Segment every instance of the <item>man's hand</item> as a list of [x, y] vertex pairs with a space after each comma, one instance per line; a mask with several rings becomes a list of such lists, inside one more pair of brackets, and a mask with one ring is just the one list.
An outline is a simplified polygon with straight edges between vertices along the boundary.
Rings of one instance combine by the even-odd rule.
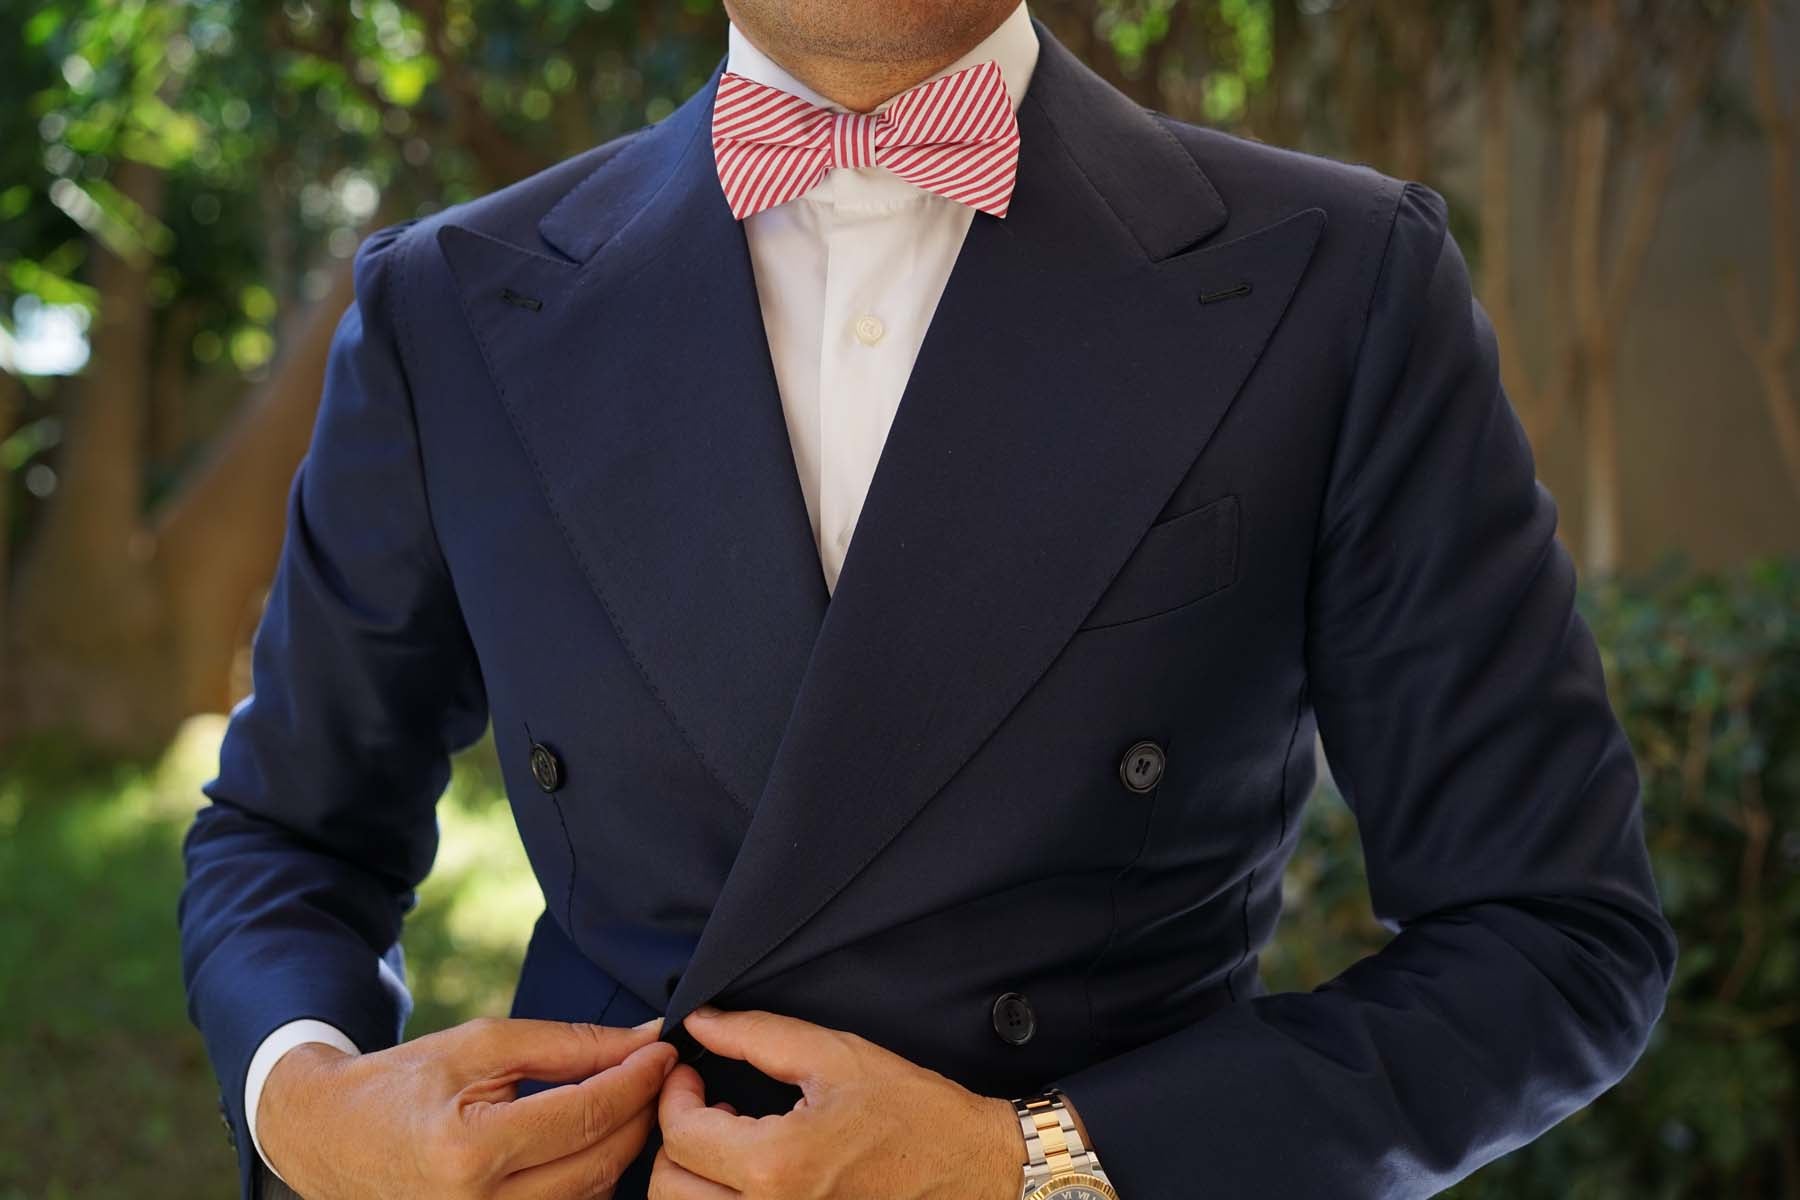
[[655, 1160], [649, 1191], [650, 1200], [815, 1200], [853, 1196], [860, 1200], [1018, 1200], [1023, 1175], [1024, 1141], [1011, 1101], [981, 1096], [854, 1034], [763, 1011], [721, 1012], [704, 1005], [688, 1017], [685, 1027], [712, 1052], [747, 1061], [769, 1076], [798, 1085], [805, 1094], [788, 1113], [757, 1118], [738, 1116], [728, 1105], [707, 1106], [700, 1074], [685, 1064], [674, 1069], [662, 1087], [658, 1115], [663, 1141]]
[[[283, 1056], [269, 1075], [258, 1109], [258, 1134], [264, 1153], [293, 1189], [311, 1200], [380, 1196], [388, 1200], [609, 1200], [620, 1175], [642, 1149], [654, 1121], [657, 1092], [677, 1057], [675, 1046], [655, 1040], [660, 1018], [633, 1029], [538, 1020], [483, 1018], [377, 1052], [353, 1056], [321, 1044], [301, 1045]], [[516, 1083], [526, 1078], [572, 1083], [516, 1098]]]

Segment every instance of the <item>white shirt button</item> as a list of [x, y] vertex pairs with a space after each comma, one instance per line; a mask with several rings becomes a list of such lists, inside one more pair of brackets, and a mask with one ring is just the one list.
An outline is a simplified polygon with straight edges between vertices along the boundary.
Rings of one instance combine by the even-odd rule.
[[835, 545], [840, 551], [846, 548], [851, 537], [852, 530], [850, 526], [845, 526], [837, 531], [834, 538]]
[[865, 345], [872, 346], [878, 343], [885, 333], [884, 323], [878, 318], [872, 315], [864, 315], [855, 322], [854, 331], [856, 338]]

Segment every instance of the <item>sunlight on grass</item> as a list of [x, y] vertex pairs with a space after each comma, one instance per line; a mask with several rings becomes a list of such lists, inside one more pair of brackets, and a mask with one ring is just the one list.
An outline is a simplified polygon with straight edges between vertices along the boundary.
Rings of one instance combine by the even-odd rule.
[[[146, 768], [90, 766], [79, 753], [0, 771], [0, 911], [31, 916], [0, 924], [0, 1073], [31, 1085], [0, 1091], [0, 1200], [24, 1197], [226, 1198], [234, 1194], [232, 1161], [213, 1110], [218, 1090], [197, 1032], [187, 1023], [175, 910], [183, 876], [180, 844], [195, 812], [207, 802], [199, 787], [217, 771], [223, 715], [189, 720], [158, 762]], [[458, 758], [449, 790], [439, 806], [441, 849], [403, 934], [416, 1011], [406, 1033], [412, 1037], [477, 1015], [506, 1013], [527, 936], [543, 904], [499, 785], [490, 745], [485, 741]]]
[[408, 918], [405, 942], [417, 1008], [411, 1034], [475, 1015], [505, 1015], [530, 928], [543, 907], [542, 894], [527, 862], [510, 809], [484, 769], [460, 765], [439, 808], [440, 843], [432, 873], [420, 889], [420, 907]]

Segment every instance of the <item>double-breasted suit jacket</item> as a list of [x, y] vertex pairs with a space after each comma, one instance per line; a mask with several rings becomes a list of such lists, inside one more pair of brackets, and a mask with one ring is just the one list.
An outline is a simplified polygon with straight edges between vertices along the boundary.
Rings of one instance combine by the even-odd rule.
[[[478, 199], [376, 231], [363, 244], [254, 654], [254, 694], [235, 710], [189, 841], [181, 920], [190, 995], [251, 1180], [241, 1107], [246, 1060], [269, 1030], [300, 1016], [331, 1021], [367, 1051], [399, 1039], [409, 1005], [396, 941], [437, 842], [433, 812], [454, 752], [492, 726], [510, 803], [545, 900], [518, 986], [514, 1014], [627, 1025], [665, 1013], [664, 1038], [696, 1004], [766, 1008], [863, 1035], [988, 1095], [1064, 1087], [1124, 1197], [1422, 1197], [1538, 1134], [1618, 1080], [1646, 1046], [1677, 956], [1645, 853], [1636, 773], [1527, 442], [1499, 384], [1495, 344], [1438, 194], [1421, 185], [1178, 122], [1137, 107], [1038, 28], [1043, 51], [1020, 110], [1021, 170], [1008, 216], [975, 215], [894, 419], [834, 593], [825, 588], [782, 417], [742, 229], [726, 210], [707, 135], [715, 77], [667, 119]], [[1309, 993], [1271, 994], [1257, 974], [1314, 776], [1315, 731], [1359, 824], [1374, 908], [1392, 942]], [[708, 1093], [752, 1114], [785, 1109], [798, 1093], [744, 1065], [703, 1056]], [[619, 1193], [642, 1196], [655, 1136]]]

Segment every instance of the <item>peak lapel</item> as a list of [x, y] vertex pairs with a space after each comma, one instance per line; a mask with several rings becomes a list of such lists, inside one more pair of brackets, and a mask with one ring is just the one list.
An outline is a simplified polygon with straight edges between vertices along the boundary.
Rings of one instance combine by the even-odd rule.
[[726, 208], [705, 134], [714, 79], [665, 121], [635, 136], [546, 214], [538, 229], [561, 256], [526, 249], [450, 223], [438, 235], [493, 380], [572, 552], [657, 699], [724, 788], [747, 812], [761, 793], [828, 600], [780, 405], [743, 232]]
[[[805, 926], [942, 788], [1042, 674], [1087, 614], [1195, 460], [1256, 362], [1310, 258], [1324, 215], [1314, 208], [1232, 242], [1191, 250], [1225, 223], [1225, 208], [1190, 156], [1167, 131], [1080, 65], [1038, 25], [1042, 55], [1021, 109], [1022, 170], [1007, 218], [976, 214], [899, 406], [773, 768], [740, 852], [666, 1016], [673, 1023], [735, 982], [751, 980], [831, 948], [807, 943]], [[1243, 284], [1230, 303], [1201, 304], [1199, 298]]]

